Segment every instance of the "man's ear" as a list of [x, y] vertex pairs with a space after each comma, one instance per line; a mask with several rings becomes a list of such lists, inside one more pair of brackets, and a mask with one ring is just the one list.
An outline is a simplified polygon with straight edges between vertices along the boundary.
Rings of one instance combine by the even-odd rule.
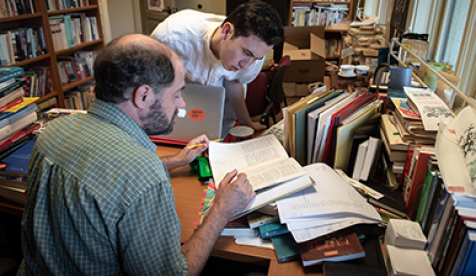
[[132, 94], [132, 102], [136, 108], [145, 108], [146, 106], [147, 97], [151, 96], [151, 93], [154, 93], [149, 85], [142, 85], [140, 86], [135, 88]]
[[227, 38], [227, 37], [231, 37], [233, 35], [234, 27], [230, 22], [225, 22], [222, 27], [221, 30], [221, 37], [223, 40]]

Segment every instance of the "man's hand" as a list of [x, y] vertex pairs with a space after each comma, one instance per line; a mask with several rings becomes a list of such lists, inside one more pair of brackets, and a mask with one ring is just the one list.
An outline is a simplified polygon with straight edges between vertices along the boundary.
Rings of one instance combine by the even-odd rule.
[[169, 171], [182, 166], [186, 166], [196, 158], [196, 156], [202, 153], [208, 149], [209, 144], [209, 140], [206, 135], [202, 135], [198, 137], [191, 140], [178, 154], [171, 156], [166, 156], [161, 158], [164, 163]]
[[238, 173], [236, 169], [234, 171], [227, 173], [219, 185], [216, 194], [212, 209], [213, 209], [226, 218], [226, 222], [233, 218], [246, 208], [256, 195], [251, 186], [245, 173]]

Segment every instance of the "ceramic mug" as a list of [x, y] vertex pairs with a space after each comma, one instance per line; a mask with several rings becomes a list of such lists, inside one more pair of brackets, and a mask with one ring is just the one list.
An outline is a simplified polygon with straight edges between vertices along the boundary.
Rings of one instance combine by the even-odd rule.
[[365, 65], [358, 65], [355, 67], [357, 75], [359, 75], [366, 74], [369, 70], [369, 66]]
[[354, 73], [355, 66], [353, 65], [341, 65], [341, 69], [340, 71], [342, 75], [347, 76], [352, 76]]

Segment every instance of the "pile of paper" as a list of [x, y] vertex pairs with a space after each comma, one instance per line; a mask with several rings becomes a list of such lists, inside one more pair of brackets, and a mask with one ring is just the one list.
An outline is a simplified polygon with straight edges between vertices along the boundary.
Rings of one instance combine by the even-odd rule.
[[316, 181], [316, 185], [277, 201], [279, 218], [281, 223], [285, 223], [292, 234], [296, 242], [300, 243], [358, 224], [373, 223], [377, 223], [381, 222], [381, 218], [375, 208], [338, 174], [330, 167], [322, 163], [317, 163], [305, 167], [310, 177]]

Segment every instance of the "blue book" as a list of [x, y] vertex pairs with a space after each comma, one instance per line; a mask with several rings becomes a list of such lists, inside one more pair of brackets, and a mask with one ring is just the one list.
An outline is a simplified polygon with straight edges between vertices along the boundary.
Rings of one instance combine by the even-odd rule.
[[20, 76], [24, 74], [24, 69], [21, 67], [0, 67], [0, 82], [3, 82], [15, 77]]
[[31, 104], [14, 113], [8, 112], [4, 112], [0, 113], [0, 128], [2, 128], [9, 124], [13, 123], [17, 120], [22, 118], [33, 112], [35, 112], [37, 108], [36, 104]]
[[28, 171], [28, 166], [31, 156], [33, 148], [36, 142], [36, 139], [32, 139], [32, 140], [14, 152], [2, 161], [7, 164], [6, 171], [10, 172], [25, 173], [25, 175]]
[[476, 230], [468, 230], [465, 239], [462, 244], [456, 260], [453, 267], [450, 276], [464, 276], [475, 275], [476, 269], [476, 251], [475, 247], [476, 239]]

